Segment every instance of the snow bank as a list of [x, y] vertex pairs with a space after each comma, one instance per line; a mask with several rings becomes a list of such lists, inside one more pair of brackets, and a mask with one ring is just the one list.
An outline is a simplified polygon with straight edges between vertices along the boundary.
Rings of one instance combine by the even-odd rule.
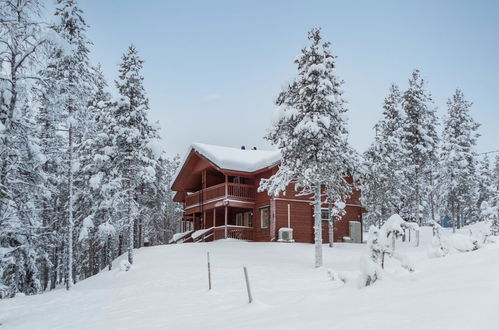
[[461, 234], [455, 234], [450, 237], [450, 242], [453, 248], [461, 252], [467, 252], [475, 250], [479, 247], [476, 246], [476, 240], [469, 236]]
[[[333, 248], [324, 248], [324, 268], [313, 268], [313, 244], [288, 244], [226, 240], [204, 243], [158, 246], [135, 250], [133, 267], [128, 272], [120, 271], [119, 260], [113, 263], [113, 268], [78, 283], [69, 292], [61, 289], [40, 295], [0, 300], [0, 322], [5, 329], [21, 330], [36, 329], [196, 329], [202, 327], [208, 329], [340, 329], [344, 330], [389, 329], [431, 330], [436, 329], [466, 330], [471, 329], [496, 329], [499, 320], [497, 312], [497, 291], [499, 284], [499, 252], [499, 245], [491, 244], [472, 253], [454, 253], [443, 259], [429, 259], [426, 253], [432, 238], [431, 228], [421, 229], [421, 248], [409, 242], [400, 242], [396, 249], [415, 261], [418, 270], [408, 276], [406, 270], [383, 273], [383, 280], [368, 288], [359, 290], [356, 284], [359, 257], [366, 254], [366, 245], [339, 243]], [[248, 304], [242, 265], [248, 268], [255, 303]], [[210, 252], [213, 289], [208, 291], [206, 251]], [[329, 281], [326, 271], [333, 268], [333, 278], [346, 276], [347, 282]], [[366, 273], [375, 274], [376, 265], [366, 264]], [[444, 234], [450, 237], [451, 231], [444, 229]]]

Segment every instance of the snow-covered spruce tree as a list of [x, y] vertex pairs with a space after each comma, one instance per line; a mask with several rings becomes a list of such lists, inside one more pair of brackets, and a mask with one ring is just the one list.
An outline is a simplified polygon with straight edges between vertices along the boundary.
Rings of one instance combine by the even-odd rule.
[[154, 189], [155, 193], [153, 197], [152, 206], [148, 212], [147, 221], [144, 225], [144, 234], [150, 241], [150, 245], [167, 244], [171, 238], [179, 229], [180, 221], [182, 214], [182, 210], [179, 204], [173, 201], [174, 193], [171, 189], [175, 173], [180, 163], [178, 155], [169, 160], [163, 153], [157, 162], [155, 170], [155, 176]]
[[490, 160], [486, 154], [478, 161], [477, 170], [477, 178], [478, 192], [477, 205], [480, 209], [481, 204], [484, 202], [490, 203], [494, 196], [495, 190], [493, 177], [494, 177], [493, 171], [490, 165]]
[[44, 176], [39, 172], [43, 161], [36, 132], [35, 115], [33, 111], [33, 95], [31, 91], [34, 83], [38, 78], [37, 72], [43, 57], [42, 51], [47, 41], [40, 18], [40, 6], [37, 0], [5, 0], [0, 2], [0, 182], [0, 298], [14, 296], [18, 291], [29, 295], [41, 291], [40, 276], [40, 262], [46, 258], [46, 250], [40, 213], [39, 197], [46, 195]]
[[389, 96], [385, 99], [383, 107], [383, 117], [375, 126], [376, 135], [374, 140], [370, 147], [364, 154], [364, 166], [365, 170], [362, 188], [362, 202], [368, 211], [366, 218], [367, 222], [380, 227], [389, 216], [394, 213], [403, 214], [405, 210], [405, 196], [404, 192], [406, 187], [404, 172], [404, 150], [401, 143], [402, 135], [403, 114], [401, 110], [401, 95], [398, 86], [394, 84], [390, 88]]
[[463, 93], [457, 89], [455, 93], [447, 102], [448, 108], [447, 116], [444, 121], [444, 126], [442, 146], [439, 165], [439, 170], [440, 204], [442, 208], [443, 215], [450, 215], [453, 222], [453, 230], [466, 223], [472, 222], [477, 213], [477, 208], [478, 186], [476, 171], [476, 159], [475, 146], [478, 135], [476, 131], [479, 125], [471, 117], [470, 110], [472, 103], [465, 100]]
[[140, 72], [144, 63], [139, 57], [136, 49], [132, 44], [123, 56], [119, 69], [119, 78], [115, 83], [121, 97], [114, 112], [115, 122], [112, 130], [116, 140], [116, 151], [114, 156], [113, 165], [122, 180], [122, 189], [120, 199], [126, 211], [123, 216], [126, 220], [128, 232], [128, 263], [133, 264], [133, 250], [135, 238], [134, 228], [138, 224], [137, 217], [142, 211], [138, 202], [139, 194], [143, 193], [143, 186], [154, 182], [154, 172], [155, 163], [149, 144], [152, 140], [158, 138], [157, 130], [149, 123], [147, 115], [149, 109], [148, 100], [143, 85], [143, 78]]
[[437, 146], [438, 142], [436, 130], [437, 119], [435, 113], [431, 96], [425, 89], [425, 81], [421, 78], [419, 70], [415, 70], [412, 74], [409, 80], [409, 88], [403, 93], [402, 100], [402, 105], [405, 115], [403, 123], [403, 132], [402, 141], [405, 154], [404, 158], [405, 162], [404, 166], [405, 172], [407, 192], [408, 216], [416, 221], [420, 221], [424, 218], [429, 217], [433, 219], [435, 216], [435, 207], [434, 196], [436, 161], [437, 159]]
[[75, 280], [73, 259], [74, 239], [76, 235], [75, 230], [74, 172], [78, 165], [77, 150], [82, 138], [82, 128], [86, 126], [88, 122], [86, 111], [90, 95], [92, 79], [88, 57], [90, 41], [86, 38], [85, 34], [87, 27], [81, 11], [74, 0], [58, 0], [55, 15], [59, 21], [52, 27], [59, 39], [54, 42], [47, 66], [42, 73], [49, 104], [61, 124], [57, 129], [67, 131], [67, 142], [65, 155], [61, 157], [63, 161], [61, 165], [64, 169], [67, 188], [66, 196], [67, 203], [66, 207], [67, 211], [66, 230], [64, 234], [66, 238], [65, 251], [65, 278], [67, 290], [71, 287]]
[[78, 192], [75, 196], [75, 201], [78, 206], [76, 214], [77, 221], [78, 243], [80, 248], [77, 258], [78, 264], [82, 265], [84, 272], [79, 276], [86, 277], [96, 274], [106, 265], [110, 265], [113, 257], [111, 243], [116, 232], [114, 222], [114, 211], [117, 206], [113, 204], [114, 194], [118, 191], [119, 183], [113, 175], [111, 157], [114, 151], [114, 139], [110, 129], [114, 123], [113, 106], [110, 94], [106, 91], [107, 85], [100, 67], [91, 68], [94, 79], [94, 83], [87, 112], [87, 125], [82, 131], [82, 142], [78, 149], [80, 163], [75, 182]]
[[298, 67], [297, 78], [278, 96], [274, 124], [266, 136], [282, 153], [281, 163], [277, 173], [270, 178], [261, 180], [259, 191], [268, 190], [269, 195], [277, 195], [283, 191], [289, 183], [293, 183], [296, 190], [304, 194], [312, 194], [314, 207], [315, 263], [316, 268], [322, 266], [321, 187], [332, 198], [339, 202], [352, 190], [346, 179], [349, 174], [351, 151], [347, 143], [347, 131], [345, 113], [347, 111], [340, 88], [343, 82], [335, 74], [335, 57], [331, 54], [329, 42], [323, 42], [320, 33], [320, 29], [312, 29], [308, 35], [311, 45], [302, 49], [301, 54], [296, 57], [295, 62]]
[[490, 178], [491, 186], [491, 195], [488, 199], [483, 201], [480, 206], [481, 216], [481, 220], [486, 220], [490, 222], [490, 234], [494, 236], [499, 236], [499, 156], [496, 156], [493, 171], [492, 169]]

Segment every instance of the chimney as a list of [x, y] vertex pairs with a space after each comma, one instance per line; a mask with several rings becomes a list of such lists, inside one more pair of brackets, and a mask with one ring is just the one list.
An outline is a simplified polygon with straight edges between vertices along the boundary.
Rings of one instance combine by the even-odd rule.
[[241, 146], [241, 150], [246, 150], [246, 148], [243, 144], [243, 146]]

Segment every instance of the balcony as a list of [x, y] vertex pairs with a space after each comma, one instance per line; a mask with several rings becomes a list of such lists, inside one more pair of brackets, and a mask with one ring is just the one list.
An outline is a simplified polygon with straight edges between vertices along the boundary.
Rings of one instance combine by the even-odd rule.
[[245, 201], [254, 201], [256, 191], [254, 186], [245, 184], [229, 183], [221, 183], [196, 192], [186, 196], [185, 203], [185, 208], [187, 208], [205, 204], [218, 200], [228, 198], [226, 199], [231, 199]]

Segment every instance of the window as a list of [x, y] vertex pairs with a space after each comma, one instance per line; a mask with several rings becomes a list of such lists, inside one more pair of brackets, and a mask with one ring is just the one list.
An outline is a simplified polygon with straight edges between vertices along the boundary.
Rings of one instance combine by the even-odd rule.
[[233, 177], [232, 176], [232, 182], [238, 184], [245, 184], [246, 182], [246, 178], [237, 176]]
[[321, 209], [321, 220], [324, 221], [328, 221], [330, 220], [330, 216], [329, 209]]
[[263, 229], [267, 229], [269, 228], [270, 218], [270, 207], [266, 206], [268, 207], [263, 207], [259, 209], [260, 224], [260, 228]]
[[241, 226], [252, 227], [252, 223], [253, 213], [254, 212], [248, 211], [244, 212], [240, 212], [236, 213], [236, 224], [237, 226]]
[[243, 213], [236, 213], [236, 225], [239, 226], [243, 226]]

